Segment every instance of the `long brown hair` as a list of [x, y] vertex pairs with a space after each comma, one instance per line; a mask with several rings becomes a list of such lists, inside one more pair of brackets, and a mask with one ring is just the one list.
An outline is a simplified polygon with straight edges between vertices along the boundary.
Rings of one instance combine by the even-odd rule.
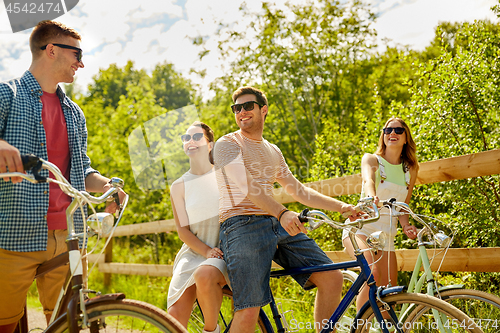
[[[202, 128], [204, 132], [204, 134], [206, 138], [209, 143], [215, 143], [214, 136], [215, 138], [214, 133], [212, 129], [206, 124], [202, 122], [198, 121], [195, 121], [190, 127], [194, 126]], [[214, 164], [213, 151], [213, 146], [209, 154], [209, 160], [212, 165]]]
[[[409, 127], [404, 120], [398, 117], [391, 117], [385, 124], [383, 128], [387, 127], [388, 124], [393, 121], [397, 121], [401, 123], [402, 126], [405, 130], [407, 141], [404, 145], [401, 155], [402, 162], [404, 162], [409, 168], [413, 168], [418, 172], [419, 166], [416, 151], [417, 153], [417, 147], [414, 141]], [[375, 153], [377, 155], [383, 155], [385, 152], [387, 147], [384, 141], [384, 135], [383, 130], [380, 135], [377, 149]]]

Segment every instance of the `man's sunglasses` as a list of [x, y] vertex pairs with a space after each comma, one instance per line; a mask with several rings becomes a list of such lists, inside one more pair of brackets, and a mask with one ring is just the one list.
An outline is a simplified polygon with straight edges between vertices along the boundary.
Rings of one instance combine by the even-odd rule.
[[[72, 46], [64, 44], [53, 43], [49, 43], [53, 45], [61, 48], [74, 50], [79, 52], [76, 55], [78, 62], [81, 62], [83, 56], [83, 52], [82, 49]], [[45, 50], [49, 44], [48, 44], [41, 47], [41, 50]]]
[[204, 136], [204, 134], [202, 133], [194, 133], [193, 135], [185, 134], [181, 136], [181, 141], [185, 143], [190, 141], [191, 139], [191, 138], [195, 141], [200, 141]]
[[392, 133], [393, 129], [395, 133], [399, 135], [403, 134], [405, 131], [406, 130], [402, 127], [387, 127], [383, 129], [384, 134], [388, 135]]
[[254, 104], [260, 105], [259, 106], [259, 107], [263, 107], [264, 106], [255, 101], [250, 101], [241, 104], [237, 104], [231, 105], [231, 108], [234, 114], [238, 114], [241, 112], [242, 108], [246, 111], [250, 111], [254, 109]]

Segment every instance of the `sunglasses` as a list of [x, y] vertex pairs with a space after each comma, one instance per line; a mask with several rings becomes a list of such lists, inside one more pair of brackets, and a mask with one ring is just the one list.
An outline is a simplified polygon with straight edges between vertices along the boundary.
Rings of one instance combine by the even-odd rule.
[[260, 107], [264, 106], [255, 101], [251, 101], [240, 104], [237, 104], [231, 105], [231, 108], [234, 114], [238, 114], [241, 112], [242, 108], [246, 111], [249, 111], [254, 110], [254, 104], [256, 104]]
[[[61, 48], [74, 50], [79, 52], [76, 55], [78, 62], [81, 62], [83, 56], [83, 52], [82, 49], [72, 46], [64, 44], [53, 43], [49, 43], [53, 45]], [[41, 50], [45, 50], [49, 44], [46, 45], [41, 47]]]
[[395, 133], [399, 135], [403, 134], [405, 131], [406, 130], [402, 127], [387, 127], [383, 129], [384, 134], [388, 135], [392, 133], [393, 129]]
[[181, 136], [181, 141], [185, 143], [190, 141], [191, 139], [191, 138], [195, 141], [200, 141], [204, 136], [204, 134], [202, 133], [194, 133], [193, 135], [185, 134]]

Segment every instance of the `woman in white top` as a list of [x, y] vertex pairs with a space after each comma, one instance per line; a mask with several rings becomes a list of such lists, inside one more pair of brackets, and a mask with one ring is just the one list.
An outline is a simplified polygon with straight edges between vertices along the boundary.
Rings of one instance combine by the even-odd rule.
[[[406, 123], [401, 118], [391, 118], [386, 123], [379, 138], [377, 151], [373, 154], [364, 154], [361, 164], [362, 178], [362, 188], [361, 197], [369, 196], [373, 197], [376, 204], [381, 200], [386, 200], [394, 198], [398, 201], [409, 204], [419, 168], [416, 153], [416, 145], [411, 135], [410, 130]], [[371, 232], [384, 231], [389, 235], [388, 245], [373, 258], [371, 252], [366, 252], [365, 257], [370, 265], [374, 258], [376, 262], [372, 267], [372, 271], [378, 286], [386, 286], [391, 280], [394, 284], [397, 280], [397, 261], [394, 246], [394, 240], [397, 230], [397, 220], [395, 216], [391, 222], [389, 214], [381, 209], [381, 217], [377, 222], [366, 225], [356, 233], [356, 237], [359, 241], [360, 248], [366, 247], [364, 242]], [[404, 233], [413, 240], [417, 235], [417, 228], [409, 224], [409, 219], [408, 215], [399, 216], [399, 221]], [[354, 258], [354, 252], [352, 244], [348, 238], [348, 231], [343, 231], [343, 243], [348, 253]], [[361, 291], [357, 300], [358, 310], [368, 299], [368, 289], [365, 285]], [[390, 267], [390, 281], [388, 271]]]
[[187, 129], [186, 134], [181, 136], [184, 151], [189, 158], [191, 169], [171, 185], [171, 200], [173, 208], [175, 221], [179, 237], [184, 243], [175, 259], [172, 278], [168, 294], [168, 313], [175, 317], [186, 328], [196, 298], [204, 315], [205, 324], [204, 332], [220, 332], [217, 324], [218, 314], [222, 301], [222, 287], [228, 283], [227, 272], [222, 251], [217, 247], [219, 242], [219, 227], [218, 216], [219, 196], [211, 152], [214, 144], [214, 133], [208, 125], [200, 122], [196, 122]]

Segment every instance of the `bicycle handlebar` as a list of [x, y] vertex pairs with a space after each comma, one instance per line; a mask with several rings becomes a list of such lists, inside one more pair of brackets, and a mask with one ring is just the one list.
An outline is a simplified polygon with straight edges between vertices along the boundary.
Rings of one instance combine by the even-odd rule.
[[[419, 215], [413, 212], [407, 203], [403, 202], [397, 202], [393, 197], [393, 199], [381, 201], [382, 206], [386, 207], [390, 209], [393, 216], [410, 215], [414, 219], [424, 225], [424, 228], [418, 232], [417, 237], [419, 244], [426, 245], [433, 245], [438, 244], [440, 247], [445, 248], [451, 245], [452, 238], [448, 236], [441, 230], [439, 230], [437, 226], [430, 222], [428, 223], [423, 220]], [[423, 237], [428, 235], [431, 240], [432, 241], [424, 242]], [[399, 208], [399, 211], [396, 211], [396, 208]]]
[[[65, 178], [60, 170], [57, 166], [34, 155], [30, 154], [31, 155], [21, 155], [21, 158], [25, 171], [31, 171], [34, 177], [32, 177], [27, 174], [18, 172], [8, 172], [0, 174], [0, 178], [7, 177], [20, 177], [34, 184], [49, 182], [53, 182], [58, 184], [63, 192], [69, 196], [74, 197], [78, 194], [85, 197], [91, 204], [100, 204], [106, 202], [112, 196], [117, 195], [119, 189], [123, 188], [124, 184], [123, 180], [114, 177], [110, 180], [111, 188], [102, 195], [98, 197], [93, 196], [84, 191], [79, 191], [72, 186]], [[48, 170], [54, 175], [55, 179], [44, 177], [39, 174], [42, 168]]]
[[[356, 211], [365, 213], [364, 218], [359, 218], [354, 221], [350, 222], [339, 222], [331, 220], [327, 215], [322, 212], [317, 210], [313, 210], [305, 209], [299, 214], [299, 219], [302, 223], [309, 222], [309, 229], [313, 230], [320, 226], [322, 223], [326, 223], [337, 229], [341, 229], [355, 227], [362, 228], [363, 225], [375, 222], [379, 219], [380, 215], [378, 208], [373, 202], [373, 197], [367, 197], [359, 200], [358, 204], [355, 207]], [[314, 217], [320, 217], [319, 220]]]

